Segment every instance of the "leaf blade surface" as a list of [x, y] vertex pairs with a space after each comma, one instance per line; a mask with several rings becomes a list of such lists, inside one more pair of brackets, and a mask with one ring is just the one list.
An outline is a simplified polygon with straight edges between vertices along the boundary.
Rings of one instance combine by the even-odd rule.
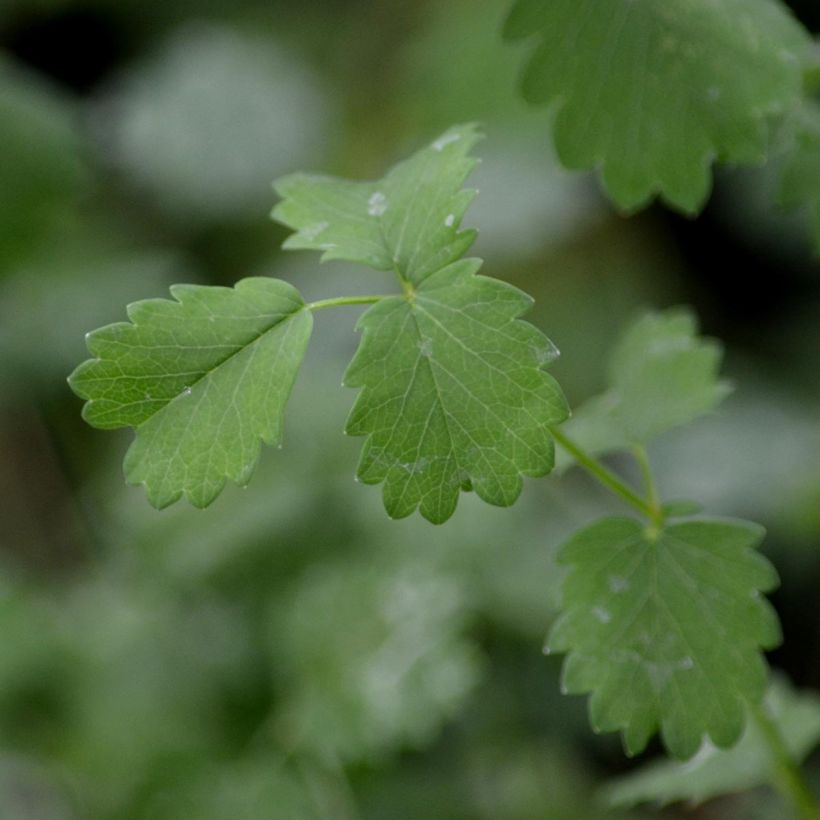
[[472, 488], [488, 503], [509, 507], [521, 491], [521, 475], [538, 476], [547, 473], [553, 466], [553, 446], [548, 427], [566, 417], [566, 406], [559, 387], [543, 369], [558, 353], [538, 330], [517, 318], [531, 306], [531, 299], [517, 289], [500, 281], [475, 275], [481, 262], [463, 259], [428, 277], [411, 298], [397, 297], [383, 301], [363, 315], [359, 325], [364, 332], [361, 345], [345, 376], [345, 385], [363, 388], [349, 417], [346, 433], [367, 436], [357, 474], [364, 483], [384, 483], [384, 502], [391, 516], [404, 517], [418, 508], [427, 519], [439, 524], [453, 515], [460, 488]]
[[136, 428], [136, 437], [126, 455], [124, 469], [129, 483], [144, 484], [150, 501], [160, 509], [184, 496], [197, 507], [210, 505], [229, 479], [241, 485], [248, 482], [259, 455], [261, 443], [275, 444], [281, 441], [283, 412], [310, 336], [313, 318], [296, 290], [283, 281], [251, 277], [230, 288], [185, 285], [172, 287], [173, 300], [155, 299], [132, 304], [128, 310], [130, 321], [107, 326], [88, 335], [88, 348], [94, 358], [80, 365], [69, 379], [72, 389], [87, 401], [82, 414], [91, 425], [106, 429], [128, 426]]
[[600, 168], [604, 188], [617, 205], [628, 210], [642, 207], [657, 195], [686, 213], [700, 210], [711, 188], [711, 162], [759, 163], [767, 155], [767, 117], [788, 111], [801, 95], [801, 60], [809, 45], [807, 34], [781, 4], [765, 0], [693, 0], [671, 3], [661, 0], [613, 0], [604, 4], [593, 0], [518, 0], [508, 18], [505, 34], [511, 39], [534, 37], [539, 42], [523, 74], [522, 89], [529, 102], [555, 105], [554, 137], [559, 157], [566, 167], [580, 169]]
[[577, 533], [561, 550], [558, 560], [570, 567], [563, 589], [563, 609], [548, 638], [548, 650], [567, 653], [563, 673], [563, 691], [572, 694], [590, 693], [590, 721], [597, 731], [622, 731], [627, 752], [634, 755], [643, 750], [652, 734], [659, 730], [667, 748], [675, 757], [691, 758], [707, 735], [716, 746], [725, 747], [736, 742], [744, 729], [745, 703], [761, 699], [767, 682], [767, 666], [759, 650], [773, 648], [781, 639], [776, 613], [760, 594], [777, 586], [777, 575], [767, 560], [754, 550], [764, 536], [762, 528], [748, 522], [707, 518], [668, 525], [654, 538], [636, 520], [604, 519]]

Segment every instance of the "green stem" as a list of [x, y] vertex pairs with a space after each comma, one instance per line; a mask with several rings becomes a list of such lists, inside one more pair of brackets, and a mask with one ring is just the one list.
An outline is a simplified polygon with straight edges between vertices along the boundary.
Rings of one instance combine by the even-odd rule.
[[805, 780], [801, 770], [787, 747], [777, 724], [766, 711], [764, 706], [754, 704], [750, 706], [750, 712], [767, 743], [774, 766], [774, 784], [781, 793], [795, 808], [801, 820], [820, 820], [820, 806]]
[[316, 311], [341, 306], [374, 304], [388, 297], [383, 295], [367, 295], [364, 296], [336, 297], [317, 301], [307, 304], [307, 308], [312, 311]]
[[645, 489], [647, 496], [647, 501], [651, 511], [650, 519], [652, 526], [659, 530], [663, 527], [664, 521], [664, 515], [659, 495], [649, 461], [647, 451], [643, 445], [635, 445], [633, 448], [633, 453], [639, 467], [644, 483]]
[[654, 524], [655, 520], [655, 512], [651, 506], [615, 474], [566, 435], [558, 427], [551, 427], [550, 431], [556, 442], [575, 458], [579, 464], [591, 474], [594, 478], [644, 515]]

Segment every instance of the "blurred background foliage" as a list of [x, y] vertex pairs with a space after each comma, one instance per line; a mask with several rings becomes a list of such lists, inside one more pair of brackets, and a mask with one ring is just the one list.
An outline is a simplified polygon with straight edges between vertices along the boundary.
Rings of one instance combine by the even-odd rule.
[[[272, 0], [4, 0], [0, 4], [0, 481], [0, 817], [12, 820], [280, 820], [560, 820], [659, 816], [656, 811], [606, 809], [601, 786], [639, 764], [625, 760], [617, 738], [591, 735], [582, 700], [559, 695], [559, 660], [540, 655], [561, 579], [552, 558], [563, 537], [594, 515], [618, 509], [580, 474], [531, 482], [513, 510], [491, 509], [467, 497], [446, 527], [385, 519], [377, 490], [352, 482], [359, 444], [340, 435], [353, 394], [336, 386], [355, 347], [354, 313], [323, 313], [288, 413], [285, 448], [265, 453], [249, 489], [229, 488], [206, 513], [180, 505], [159, 513], [122, 480], [120, 463], [129, 435], [96, 433], [84, 425], [64, 377], [84, 357], [83, 332], [123, 318], [127, 302], [165, 294], [173, 281], [225, 284], [264, 273], [292, 281], [309, 297], [373, 291], [372, 273], [277, 250], [286, 232], [267, 220], [273, 177], [297, 169], [370, 177], [454, 122], [480, 120], [488, 135], [474, 182], [482, 194], [470, 214], [489, 273], [522, 286], [538, 299], [532, 318], [563, 350], [556, 372], [573, 404], [601, 388], [604, 359], [622, 326], [642, 308], [692, 303], [708, 334], [724, 339], [735, 393], [719, 412], [691, 429], [667, 435], [653, 448], [665, 496], [698, 498], [709, 513], [750, 516], [770, 530], [766, 545], [784, 580], [775, 598], [787, 639], [772, 661], [801, 687], [820, 687], [820, 425], [820, 268], [810, 249], [807, 215], [785, 216], [768, 206], [771, 183], [765, 169], [722, 172], [707, 212], [694, 222], [655, 208], [626, 221], [602, 200], [593, 179], [560, 171], [545, 140], [547, 112], [528, 110], [514, 91], [521, 53], [499, 41], [507, 0], [416, 0], [283, 2]], [[662, 817], [776, 818], [789, 816], [773, 794], [761, 791], [661, 811]], [[794, 4], [808, 25], [820, 26], [814, 3]], [[820, 782], [818, 759], [809, 759], [809, 775]]]

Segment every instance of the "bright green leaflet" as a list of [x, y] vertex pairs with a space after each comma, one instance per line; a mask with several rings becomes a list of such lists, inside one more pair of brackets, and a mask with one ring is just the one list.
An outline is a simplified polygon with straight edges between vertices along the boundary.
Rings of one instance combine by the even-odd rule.
[[250, 277], [232, 288], [177, 285], [170, 290], [176, 301], [156, 299], [134, 303], [127, 308], [130, 322], [108, 325], [88, 335], [88, 349], [95, 358], [80, 365], [70, 377], [70, 385], [79, 396], [88, 400], [82, 415], [91, 425], [105, 429], [130, 426], [138, 432], [124, 460], [128, 482], [144, 484], [150, 501], [161, 509], [185, 495], [194, 506], [205, 507], [213, 501], [228, 479], [243, 485], [249, 480], [260, 452], [260, 440], [272, 445], [281, 441], [283, 412], [310, 336], [313, 318], [296, 290], [284, 281]]
[[368, 484], [384, 482], [383, 497], [388, 514], [399, 519], [418, 509], [430, 522], [442, 523], [454, 513], [460, 490], [472, 489], [488, 503], [509, 507], [521, 493], [522, 475], [541, 476], [553, 469], [554, 453], [549, 427], [565, 419], [568, 411], [559, 386], [543, 369], [558, 353], [546, 337], [519, 318], [533, 303], [526, 294], [497, 280], [476, 276], [481, 260], [458, 260], [474, 239], [474, 232], [458, 230], [474, 192], [460, 188], [476, 161], [467, 155], [478, 138], [474, 125], [455, 126], [374, 184], [303, 175], [287, 177], [275, 186], [285, 198], [273, 215], [297, 231], [284, 246], [325, 250], [325, 257], [346, 259], [395, 272], [404, 294], [380, 300], [360, 321], [364, 340], [344, 379], [347, 386], [363, 388], [348, 421], [346, 433], [367, 437], [358, 471], [359, 479]]
[[571, 694], [591, 693], [590, 720], [597, 731], [622, 731], [628, 754], [638, 754], [658, 729], [670, 754], [685, 759], [697, 752], [706, 734], [720, 748], [736, 743], [744, 728], [746, 702], [758, 702], [767, 684], [767, 666], [760, 650], [777, 646], [781, 636], [775, 612], [760, 594], [777, 586], [777, 575], [767, 560], [754, 550], [763, 537], [762, 527], [742, 521], [707, 519], [669, 525], [653, 538], [636, 520], [617, 518], [602, 520], [574, 535], [559, 553], [559, 561], [570, 568], [563, 587], [562, 613], [548, 638], [548, 651], [568, 653], [563, 670], [563, 690]]
[[467, 156], [480, 137], [472, 124], [452, 127], [429, 146], [393, 168], [383, 179], [375, 182], [353, 182], [315, 175], [295, 174], [277, 181], [274, 188], [284, 199], [273, 211], [273, 217], [296, 231], [284, 244], [284, 248], [322, 250], [324, 259], [341, 259], [360, 263], [379, 270], [394, 270], [405, 280], [417, 284], [432, 273], [461, 257], [474, 242], [475, 230], [460, 231], [460, 223], [476, 192], [461, 187], [478, 160]]
[[801, 96], [801, 62], [810, 38], [780, 2], [765, 0], [517, 0], [506, 25], [509, 38], [537, 37], [538, 44], [523, 76], [523, 92], [530, 102], [555, 104], [554, 137], [559, 158], [568, 168], [600, 168], [604, 189], [619, 207], [631, 210], [645, 205], [656, 195], [685, 212], [698, 212], [711, 188], [711, 161], [758, 164], [767, 156], [767, 117], [790, 109]]
[[[676, 761], [654, 762], [611, 783], [605, 792], [608, 802], [616, 806], [630, 806], [647, 801], [661, 806], [678, 800], [696, 804], [717, 796], [750, 789], [771, 782], [773, 778], [773, 762], [767, 741], [755, 723], [750, 720], [740, 741], [732, 749], [722, 750], [707, 742], [701, 748], [696, 757], [684, 764]], [[801, 762], [820, 741], [820, 699], [812, 693], [797, 693], [786, 681], [775, 679], [767, 693], [765, 705], [778, 727], [793, 758]]]
[[568, 412], [559, 386], [542, 368], [558, 355], [551, 343], [535, 327], [517, 319], [533, 301], [518, 289], [497, 280], [476, 276], [480, 260], [462, 260], [427, 278], [411, 298], [395, 297], [372, 307], [358, 323], [364, 334], [362, 343], [344, 378], [349, 387], [363, 387], [348, 421], [346, 433], [367, 436], [358, 473], [364, 483], [384, 483], [384, 503], [391, 517], [406, 517], [418, 507], [427, 519], [438, 524], [453, 515], [460, 488], [472, 488], [486, 502], [504, 507], [513, 504], [522, 489], [521, 474], [540, 477], [553, 468], [553, 443], [547, 427], [564, 419]]
[[[694, 316], [686, 309], [673, 309], [662, 312], [646, 314], [628, 328], [613, 350], [609, 368], [609, 390], [581, 404], [562, 429], [590, 453], [604, 453], [628, 448], [635, 444], [644, 444], [671, 428], [686, 424], [715, 408], [730, 393], [730, 386], [718, 377], [723, 348], [717, 341], [700, 337]], [[559, 467], [565, 467], [572, 463], [572, 458], [563, 452], [559, 459]]]

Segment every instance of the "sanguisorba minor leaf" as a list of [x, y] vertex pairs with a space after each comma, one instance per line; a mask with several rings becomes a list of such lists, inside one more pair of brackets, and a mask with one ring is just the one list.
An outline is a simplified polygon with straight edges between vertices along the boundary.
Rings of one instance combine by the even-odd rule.
[[427, 276], [461, 257], [475, 240], [476, 231], [460, 229], [461, 221], [476, 192], [461, 187], [478, 160], [468, 155], [481, 136], [474, 125], [461, 125], [449, 129], [427, 147], [397, 165], [383, 179], [373, 182], [357, 182], [303, 173], [286, 176], [275, 183], [275, 189], [283, 199], [272, 212], [274, 218], [296, 231], [284, 244], [285, 248], [323, 250], [323, 259], [341, 259], [360, 263], [379, 270], [395, 270], [407, 281], [418, 283]]
[[80, 365], [68, 380], [75, 393], [88, 400], [82, 415], [91, 425], [105, 429], [129, 426], [136, 429], [136, 437], [125, 458], [125, 471], [128, 482], [144, 484], [150, 501], [161, 509], [185, 495], [194, 506], [205, 507], [219, 494], [228, 478], [239, 484], [247, 483], [258, 459], [262, 440], [270, 445], [281, 441], [283, 412], [312, 331], [312, 316], [298, 292], [286, 282], [265, 278], [251, 278], [240, 281], [234, 288], [179, 285], [170, 288], [175, 300], [155, 299], [134, 303], [127, 308], [130, 321], [107, 326], [87, 335], [88, 351], [95, 357]]
[[760, 650], [775, 647], [781, 639], [777, 616], [761, 593], [776, 587], [777, 575], [770, 563], [755, 549], [764, 535], [760, 526], [737, 520], [703, 519], [668, 525], [659, 533], [648, 532], [637, 520], [617, 518], [602, 520], [576, 534], [562, 549], [558, 559], [570, 568], [563, 587], [563, 609], [548, 638], [548, 650], [567, 653], [563, 673], [563, 690], [572, 694], [590, 693], [590, 720], [596, 731], [622, 731], [628, 754], [639, 753], [658, 729], [669, 752], [683, 759], [695, 754], [706, 736], [718, 747], [728, 747], [738, 740], [744, 727], [746, 701], [760, 701], [767, 683], [767, 666]]
[[568, 168], [601, 168], [604, 187], [615, 203], [628, 210], [642, 206], [657, 194], [686, 212], [696, 212], [703, 205], [711, 185], [710, 163], [716, 158], [729, 162], [760, 162], [767, 153], [766, 117], [788, 111], [802, 96], [800, 61], [808, 48], [808, 35], [778, 0], [606, 0], [517, 0], [506, 24], [508, 38], [535, 37], [539, 41], [523, 77], [523, 94], [534, 103], [555, 103], [554, 137], [559, 157]]
[[396, 274], [404, 294], [383, 299], [362, 317], [363, 341], [345, 376], [347, 386], [363, 388], [348, 421], [347, 434], [367, 436], [357, 475], [364, 483], [384, 483], [383, 498], [389, 515], [399, 518], [418, 510], [429, 520], [439, 524], [452, 516], [461, 489], [474, 489], [483, 500], [501, 506], [511, 505], [520, 494], [523, 475], [539, 476], [551, 471], [555, 459], [549, 426], [565, 419], [568, 412], [561, 390], [543, 368], [558, 354], [547, 338], [519, 318], [533, 303], [523, 292], [499, 281], [475, 275], [482, 263], [477, 259], [461, 260], [476, 234], [459, 226], [475, 192], [461, 187], [477, 160], [468, 155], [480, 136], [474, 125], [456, 125], [375, 182], [356, 182], [298, 173], [275, 183], [282, 199], [272, 216], [297, 231], [284, 246], [324, 251], [324, 258], [350, 260]]
[[[645, 314], [628, 327], [614, 348], [609, 364], [609, 387], [605, 392], [582, 403], [565, 426], [565, 432], [590, 453], [605, 453], [628, 448], [636, 444], [646, 444], [662, 433], [690, 422], [714, 409], [730, 392], [730, 385], [718, 376], [724, 352], [718, 341], [699, 335], [696, 318], [688, 309], [674, 308]], [[559, 460], [559, 469], [572, 463], [571, 457], [563, 452]]]
[[474, 489], [483, 500], [499, 506], [511, 506], [521, 491], [522, 475], [539, 476], [551, 471], [554, 459], [553, 444], [548, 427], [565, 419], [568, 411], [560, 387], [543, 368], [558, 354], [545, 335], [519, 318], [533, 303], [529, 296], [504, 282], [475, 275], [482, 262], [471, 258], [454, 263], [426, 278], [410, 296], [399, 296], [382, 301], [364, 314], [358, 325], [364, 331], [362, 343], [344, 378], [348, 386], [362, 388], [348, 421], [346, 433], [367, 436], [357, 474], [364, 483], [384, 482], [383, 495], [387, 512], [395, 518], [407, 516], [417, 508], [426, 519], [439, 524], [453, 515], [460, 489]]

